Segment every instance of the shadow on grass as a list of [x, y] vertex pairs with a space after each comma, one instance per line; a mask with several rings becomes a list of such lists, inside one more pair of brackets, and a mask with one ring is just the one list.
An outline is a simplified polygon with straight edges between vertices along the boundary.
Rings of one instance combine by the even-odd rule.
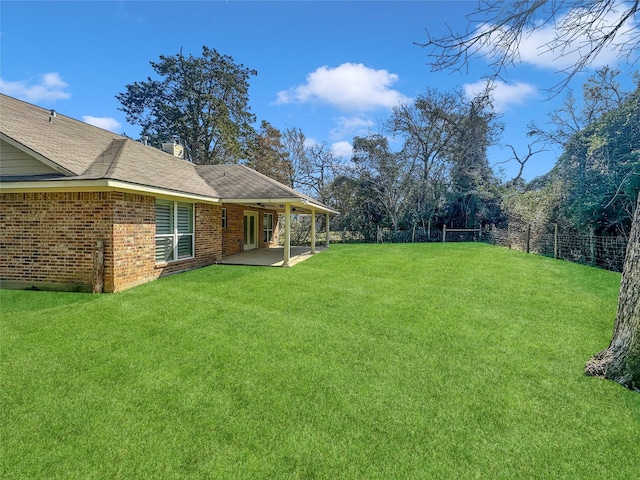
[[21, 290], [0, 290], [0, 313], [5, 314], [25, 312], [35, 312], [63, 306], [69, 306], [83, 304], [99, 300], [100, 296], [86, 293], [66, 292], [33, 291]]

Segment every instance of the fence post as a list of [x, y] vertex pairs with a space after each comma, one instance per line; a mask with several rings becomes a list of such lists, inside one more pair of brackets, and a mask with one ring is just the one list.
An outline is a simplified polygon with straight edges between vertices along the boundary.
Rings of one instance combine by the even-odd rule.
[[531, 229], [531, 225], [529, 224], [527, 229], [526, 248], [526, 253], [530, 253], [530, 245]]
[[446, 224], [443, 224], [443, 236], [442, 241], [443, 243], [446, 242]]
[[510, 249], [512, 248], [511, 237], [511, 231], [510, 224], [508, 224], [507, 229], [507, 237], [508, 249]]
[[554, 259], [557, 259], [558, 257], [558, 226], [557, 222], [554, 226]]
[[590, 245], [590, 251], [591, 265], [595, 265], [596, 264], [595, 251], [595, 243], [594, 228], [590, 226], [590, 242], [589, 247]]

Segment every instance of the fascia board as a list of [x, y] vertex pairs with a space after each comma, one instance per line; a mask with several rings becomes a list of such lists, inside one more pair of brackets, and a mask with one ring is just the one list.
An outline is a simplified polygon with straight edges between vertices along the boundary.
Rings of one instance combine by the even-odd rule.
[[220, 204], [221, 202], [219, 198], [200, 195], [141, 185], [115, 180], [101, 179], [96, 180], [58, 180], [22, 182], [0, 182], [0, 192], [7, 193], [20, 193], [46, 191], [69, 192], [102, 191], [119, 191], [140, 194], [147, 194], [152, 196], [170, 199], [178, 199], [195, 201], [205, 203]]
[[316, 213], [331, 213], [336, 214], [340, 213], [327, 207], [314, 204], [305, 199], [299, 198], [223, 198], [220, 200], [224, 203], [235, 204], [255, 204], [259, 203], [270, 204], [280, 204], [284, 205], [288, 204], [294, 206], [307, 209], [312, 209], [316, 210]]

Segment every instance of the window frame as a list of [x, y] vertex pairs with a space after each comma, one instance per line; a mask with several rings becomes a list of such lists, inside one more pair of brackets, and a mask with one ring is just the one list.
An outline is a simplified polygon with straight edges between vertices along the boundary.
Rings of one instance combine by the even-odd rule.
[[[263, 243], [269, 243], [273, 242], [274, 234], [273, 213], [263, 213]], [[269, 223], [266, 219], [270, 218]]]
[[[195, 258], [195, 205], [191, 203], [156, 198], [155, 208], [156, 214], [155, 224], [156, 228], [155, 241], [156, 250], [155, 261], [156, 264], [163, 264], [192, 259]], [[170, 233], [158, 233], [158, 207], [163, 206], [170, 209], [169, 218], [169, 227]], [[165, 256], [161, 259], [158, 258], [158, 253], [159, 239], [171, 239], [170, 256]], [[181, 223], [179, 218], [180, 208], [187, 207], [189, 211], [188, 226], [188, 231], [181, 231]], [[180, 247], [184, 247], [184, 238], [190, 238], [188, 255], [184, 255], [180, 256]], [[182, 218], [183, 223], [185, 218]], [[180, 244], [182, 239], [182, 245]]]
[[222, 228], [225, 229], [227, 228], [227, 208], [222, 208], [222, 215], [221, 213], [222, 221]]

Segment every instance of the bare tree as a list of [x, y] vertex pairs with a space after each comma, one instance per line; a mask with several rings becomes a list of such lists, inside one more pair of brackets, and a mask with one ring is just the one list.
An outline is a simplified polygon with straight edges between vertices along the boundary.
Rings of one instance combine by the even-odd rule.
[[512, 160], [516, 160], [519, 165], [519, 169], [517, 175], [506, 184], [515, 186], [519, 183], [522, 178], [523, 171], [526, 164], [533, 156], [539, 153], [546, 151], [546, 148], [539, 148], [535, 150], [533, 148], [535, 142], [527, 144], [528, 152], [523, 156], [519, 155], [513, 145], [509, 144], [505, 145], [511, 149], [513, 156], [505, 161], [495, 163], [494, 166], [507, 163]]
[[283, 155], [288, 161], [290, 168], [286, 184], [293, 188], [298, 188], [298, 184], [301, 180], [305, 161], [305, 140], [306, 138], [302, 130], [295, 128], [288, 128], [283, 132], [281, 140], [283, 151]]
[[589, 66], [604, 48], [613, 48], [619, 57], [633, 63], [637, 60], [640, 49], [640, 33], [626, 29], [627, 23], [635, 18], [640, 10], [640, 0], [624, 3], [617, 0], [516, 0], [505, 2], [501, 0], [480, 0], [477, 10], [468, 16], [468, 26], [465, 32], [455, 32], [449, 29], [449, 34], [433, 38], [427, 31], [428, 41], [417, 45], [430, 48], [430, 64], [433, 71], [467, 70], [469, 58], [481, 56], [489, 58], [493, 73], [489, 78], [494, 80], [501, 77], [507, 69], [520, 61], [520, 46], [523, 39], [531, 33], [551, 25], [555, 25], [555, 36], [540, 48], [540, 53], [551, 53], [558, 58], [578, 54], [575, 63], [562, 70], [567, 76], [551, 89], [557, 93], [562, 90], [578, 72]]
[[620, 108], [629, 96], [629, 91], [623, 90], [617, 80], [620, 70], [605, 66], [594, 73], [583, 86], [582, 103], [578, 100], [570, 88], [561, 105], [550, 113], [545, 127], [541, 127], [533, 121], [528, 124], [528, 136], [533, 137], [545, 144], [563, 146], [576, 134], [599, 119], [604, 114], [615, 109]]
[[329, 146], [325, 143], [311, 145], [305, 148], [305, 153], [303, 157], [299, 159], [297, 178], [297, 185], [302, 191], [318, 198], [324, 202], [328, 202], [327, 194], [327, 187], [334, 177], [338, 166], [338, 160]]
[[399, 216], [405, 199], [411, 187], [411, 166], [406, 157], [402, 152], [395, 153], [390, 150], [387, 138], [380, 134], [371, 134], [366, 137], [354, 137], [354, 145], [353, 162], [360, 178], [369, 184], [371, 189], [375, 194], [392, 224], [396, 235], [399, 229]]
[[420, 223], [424, 230], [430, 230], [431, 221], [437, 210], [444, 202], [444, 196], [448, 186], [448, 178], [449, 166], [447, 162], [447, 149], [455, 134], [455, 122], [459, 120], [455, 113], [460, 111], [460, 93], [440, 92], [434, 89], [428, 89], [425, 93], [420, 95], [412, 103], [395, 106], [387, 126], [392, 134], [400, 137], [404, 140], [403, 149], [404, 155], [415, 164], [416, 181], [411, 196], [414, 212], [413, 217], [415, 223]]

